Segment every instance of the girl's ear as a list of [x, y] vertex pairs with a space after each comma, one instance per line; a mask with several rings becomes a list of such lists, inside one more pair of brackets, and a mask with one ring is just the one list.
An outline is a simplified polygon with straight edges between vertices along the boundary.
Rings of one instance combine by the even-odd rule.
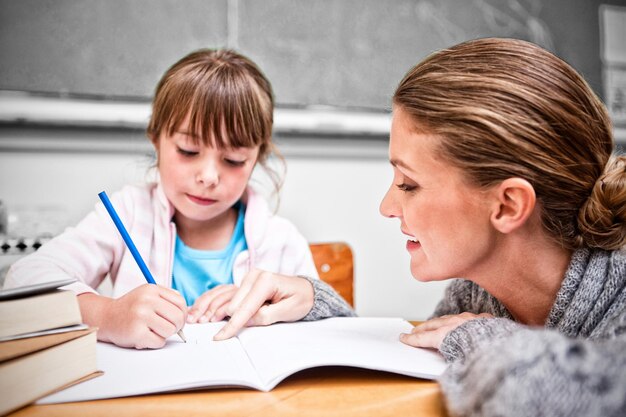
[[159, 142], [158, 138], [156, 138], [151, 134], [147, 134], [149, 140], [150, 140], [154, 147], [157, 152], [158, 152], [159, 148]]
[[536, 196], [533, 186], [526, 180], [519, 178], [510, 178], [503, 181], [493, 190], [495, 199], [492, 213], [490, 217], [490, 221], [495, 228], [502, 233], [509, 233], [516, 230], [525, 224], [534, 211], [536, 204]]

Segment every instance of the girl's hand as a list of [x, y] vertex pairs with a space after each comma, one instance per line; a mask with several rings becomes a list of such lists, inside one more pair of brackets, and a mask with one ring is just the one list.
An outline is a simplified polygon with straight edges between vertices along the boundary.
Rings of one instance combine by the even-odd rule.
[[314, 300], [313, 286], [306, 279], [298, 277], [281, 275], [255, 269], [249, 272], [242, 282], [241, 286], [228, 305], [226, 312], [231, 318], [226, 325], [215, 335], [214, 340], [225, 340], [237, 334], [243, 327], [268, 325], [280, 321], [296, 321], [302, 318], [311, 310]]
[[134, 289], [118, 299], [113, 299], [92, 294], [80, 294], [79, 299], [85, 322], [98, 327], [98, 339], [124, 347], [130, 347], [139, 349], [148, 348], [159, 348], [164, 346], [167, 338], [174, 334], [184, 326], [187, 310], [186, 302], [180, 293], [172, 289], [157, 285], [145, 284]]
[[187, 323], [204, 323], [209, 321], [214, 322], [223, 320], [227, 315], [227, 308], [229, 304], [239, 287], [230, 284], [219, 285], [207, 291], [198, 297], [191, 308], [189, 310], [187, 318]]
[[439, 349], [443, 340], [447, 334], [465, 322], [479, 318], [493, 318], [493, 315], [487, 313], [475, 314], [465, 312], [457, 315], [446, 315], [426, 321], [414, 327], [410, 334], [400, 334], [400, 340], [404, 343], [414, 347], [432, 348]]

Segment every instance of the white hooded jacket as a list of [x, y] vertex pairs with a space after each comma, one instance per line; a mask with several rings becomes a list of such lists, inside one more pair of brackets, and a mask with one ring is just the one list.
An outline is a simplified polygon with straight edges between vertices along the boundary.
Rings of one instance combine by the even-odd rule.
[[[113, 285], [112, 297], [116, 298], [145, 283], [145, 279], [102, 203], [98, 202], [95, 208], [81, 222], [45, 244], [34, 253], [19, 260], [13, 264], [7, 274], [4, 287], [8, 288], [48, 281], [75, 278], [78, 282], [65, 287], [78, 293], [93, 292], [109, 274]], [[244, 194], [243, 201], [246, 206], [244, 222], [244, 231], [248, 249], [237, 256], [233, 269], [234, 284], [239, 285], [247, 272], [254, 268], [287, 275], [303, 275], [314, 278], [318, 276], [308, 243], [291, 222], [270, 212], [265, 200], [249, 187]], [[172, 272], [176, 231], [176, 225], [171, 221], [175, 210], [166, 197], [160, 183], [152, 183], [142, 186], [127, 186], [111, 196], [112, 203], [157, 283], [167, 287], [172, 287]]]

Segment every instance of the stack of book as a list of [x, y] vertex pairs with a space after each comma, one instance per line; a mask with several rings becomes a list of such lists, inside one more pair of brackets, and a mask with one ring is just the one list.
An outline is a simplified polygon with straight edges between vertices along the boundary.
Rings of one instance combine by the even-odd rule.
[[96, 328], [90, 328], [83, 324], [76, 295], [70, 291], [59, 290], [58, 288], [74, 281], [69, 280], [29, 286], [0, 291], [0, 415], [8, 413], [53, 392], [97, 375], [96, 352]]

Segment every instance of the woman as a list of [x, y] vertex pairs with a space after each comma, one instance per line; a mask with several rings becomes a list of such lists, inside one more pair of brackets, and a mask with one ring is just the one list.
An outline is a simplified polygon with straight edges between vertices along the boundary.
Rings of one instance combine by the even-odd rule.
[[[452, 282], [432, 318], [400, 338], [410, 346], [438, 348], [451, 365], [440, 380], [449, 411], [454, 415], [622, 415], [626, 414], [626, 257], [622, 249], [626, 242], [626, 157], [615, 155], [609, 118], [605, 108], [579, 74], [559, 58], [531, 43], [508, 39], [480, 39], [460, 44], [430, 56], [407, 73], [394, 94], [389, 153], [395, 179], [380, 205], [383, 216], [398, 218], [407, 240], [412, 275], [421, 282], [463, 277]], [[225, 330], [230, 335], [270, 296], [289, 288], [280, 277], [270, 276], [240, 291], [241, 304], [233, 304], [233, 318]], [[341, 306], [333, 292], [316, 293], [314, 305], [307, 317], [334, 315], [345, 311], [345, 307], [329, 310], [328, 305]], [[280, 304], [280, 296], [273, 299], [275, 310]], [[237, 305], [244, 305], [243, 312], [236, 312]], [[266, 321], [281, 320], [278, 315]]]
[[570, 66], [546, 51], [528, 42], [500, 39], [484, 39], [465, 43], [435, 54], [413, 68], [400, 83], [394, 95], [394, 112], [389, 153], [394, 172], [394, 183], [381, 203], [381, 212], [387, 217], [398, 217], [408, 240], [412, 274], [422, 282], [463, 276], [449, 286], [432, 319], [400, 338], [409, 345], [438, 348], [452, 365], [441, 381], [451, 413], [466, 415], [624, 415], [626, 384], [626, 255], [620, 250], [626, 242], [626, 157], [613, 155], [611, 128], [606, 110], [584, 81]]

